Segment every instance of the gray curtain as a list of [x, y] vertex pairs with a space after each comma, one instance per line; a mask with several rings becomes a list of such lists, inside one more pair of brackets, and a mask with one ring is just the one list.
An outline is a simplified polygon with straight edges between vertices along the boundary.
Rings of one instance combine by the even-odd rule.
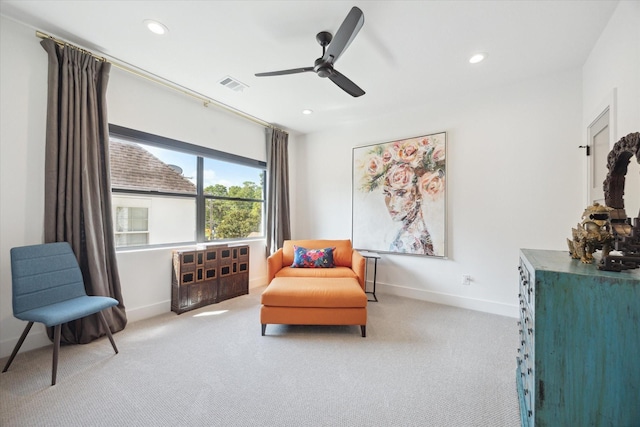
[[288, 168], [288, 133], [278, 129], [268, 128], [266, 132], [267, 138], [267, 187], [266, 246], [267, 256], [275, 252], [278, 248], [282, 247], [283, 241], [291, 238], [290, 227], [289, 177]]
[[[106, 101], [105, 97], [111, 64], [94, 59], [89, 53], [70, 46], [59, 47], [52, 39], [43, 39], [41, 44], [48, 54], [48, 92], [45, 173], [45, 242], [66, 241], [70, 243], [78, 259], [84, 278], [87, 294], [113, 297], [119, 301], [119, 305], [103, 311], [112, 332], [122, 331], [127, 322], [116, 261], [110, 194], [109, 140]], [[82, 319], [64, 324], [61, 330], [61, 341], [68, 343], [87, 343], [107, 333], [95, 314]], [[52, 339], [52, 327], [47, 332]]]

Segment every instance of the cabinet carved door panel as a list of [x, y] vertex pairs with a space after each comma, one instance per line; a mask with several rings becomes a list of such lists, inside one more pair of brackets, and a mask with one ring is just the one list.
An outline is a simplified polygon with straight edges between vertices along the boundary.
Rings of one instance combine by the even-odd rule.
[[178, 314], [204, 306], [242, 295], [248, 294], [249, 266], [249, 249], [247, 245], [229, 247], [228, 245], [206, 245], [204, 249], [173, 251], [172, 262], [173, 266], [172, 275], [171, 309]]

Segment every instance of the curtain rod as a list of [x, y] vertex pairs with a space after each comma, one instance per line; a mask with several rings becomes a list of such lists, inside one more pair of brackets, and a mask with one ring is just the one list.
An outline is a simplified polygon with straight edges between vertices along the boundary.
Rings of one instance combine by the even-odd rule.
[[143, 73], [133, 68], [106, 58], [95, 53], [84, 49], [37, 30], [36, 31], [36, 36], [41, 39], [50, 39], [61, 46], [68, 46], [82, 51], [101, 61], [110, 63], [117, 68], [148, 80], [197, 99], [203, 102], [204, 106], [207, 107], [211, 104], [228, 112], [230, 112], [250, 121], [268, 128], [276, 129], [288, 133], [284, 130], [280, 129], [269, 123], [206, 96], [175, 83], [149, 73]]

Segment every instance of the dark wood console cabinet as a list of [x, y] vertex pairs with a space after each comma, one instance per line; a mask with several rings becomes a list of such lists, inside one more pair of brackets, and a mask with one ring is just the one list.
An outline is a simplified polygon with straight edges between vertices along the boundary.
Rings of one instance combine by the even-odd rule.
[[249, 293], [249, 245], [234, 246], [224, 245], [208, 245], [201, 248], [173, 251], [172, 258], [172, 287], [171, 310], [179, 314], [187, 311]]
[[594, 264], [585, 264], [571, 258], [568, 252], [522, 249], [520, 253], [519, 279], [520, 316], [518, 324], [520, 334], [517, 360], [516, 379], [522, 426], [532, 427], [579, 426], [639, 426], [640, 420], [640, 269], [619, 272], [600, 271]]

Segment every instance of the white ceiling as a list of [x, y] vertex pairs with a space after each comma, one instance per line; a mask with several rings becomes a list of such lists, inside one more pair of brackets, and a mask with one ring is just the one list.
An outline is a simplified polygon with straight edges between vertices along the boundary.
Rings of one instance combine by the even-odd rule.
[[[162, 77], [263, 120], [294, 132], [311, 133], [332, 127], [417, 108], [421, 105], [449, 98], [461, 98], [467, 93], [525, 80], [581, 66], [617, 6], [616, 1], [297, 1], [18, 1], [0, 0], [0, 14], [79, 46]], [[326, 79], [310, 73], [273, 77], [255, 77], [254, 73], [309, 66], [323, 53], [314, 37], [323, 29], [334, 34], [354, 4], [364, 12], [365, 22], [359, 34], [334, 66], [367, 92], [363, 97], [353, 98]], [[158, 36], [151, 33], [141, 23], [146, 19], [157, 19], [169, 28], [168, 35]], [[241, 94], [217, 83], [228, 75], [249, 86]], [[474, 66], [467, 59], [477, 51], [489, 52], [487, 60]], [[306, 107], [315, 113], [307, 117], [300, 113]]]

